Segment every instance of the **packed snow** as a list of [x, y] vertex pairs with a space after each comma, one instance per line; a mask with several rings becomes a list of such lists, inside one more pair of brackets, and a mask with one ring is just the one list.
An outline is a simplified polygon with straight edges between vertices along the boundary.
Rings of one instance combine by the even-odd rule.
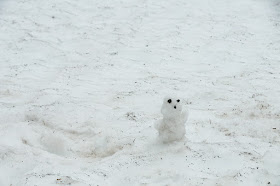
[[[90, 0], [71, 1], [67, 0], [0, 0], [0, 7], [0, 156], [0, 186], [93, 185], [184, 185], [191, 186], [204, 185], [237, 186], [280, 185], [280, 19], [280, 0], [148, 0], [108, 0], [104, 1]], [[154, 127], [154, 123], [162, 118], [161, 110], [162, 100], [165, 96], [172, 94], [180, 95], [182, 99], [182, 106], [189, 109], [189, 118], [184, 127], [186, 133], [183, 139], [168, 143], [158, 142], [158, 132]]]

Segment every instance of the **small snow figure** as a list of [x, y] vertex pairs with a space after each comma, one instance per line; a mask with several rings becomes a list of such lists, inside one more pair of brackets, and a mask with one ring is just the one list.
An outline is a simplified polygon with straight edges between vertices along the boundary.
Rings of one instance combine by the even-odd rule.
[[186, 132], [185, 129], [185, 124], [188, 118], [188, 111], [183, 109], [181, 99], [177, 98], [169, 97], [165, 97], [163, 103], [161, 110], [161, 112], [163, 115], [163, 119], [160, 120], [155, 123], [155, 128], [157, 129], [159, 133], [159, 137], [162, 142], [166, 143], [178, 140], [181, 140], [184, 136]]

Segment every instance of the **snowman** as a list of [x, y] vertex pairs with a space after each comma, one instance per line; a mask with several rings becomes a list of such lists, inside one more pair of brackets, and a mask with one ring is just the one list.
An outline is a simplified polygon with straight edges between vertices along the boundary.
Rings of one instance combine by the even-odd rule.
[[165, 97], [161, 108], [161, 112], [163, 116], [164, 117], [155, 123], [155, 128], [158, 130], [159, 138], [162, 142], [166, 143], [180, 140], [184, 138], [186, 132], [185, 128], [185, 124], [188, 118], [188, 111], [185, 109], [183, 109], [182, 102], [180, 98], [172, 97], [169, 96]]

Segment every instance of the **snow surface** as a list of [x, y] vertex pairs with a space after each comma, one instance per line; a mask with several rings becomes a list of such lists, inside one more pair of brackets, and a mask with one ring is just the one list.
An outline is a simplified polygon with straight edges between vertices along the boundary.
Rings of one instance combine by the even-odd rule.
[[[280, 20], [280, 0], [148, 0], [108, 0], [104, 1], [90, 0], [71, 1], [67, 0], [0, 0], [0, 7], [0, 164], [0, 185], [6, 186], [40, 185], [130, 185], [206, 185], [235, 186], [280, 185]], [[169, 144], [161, 144], [156, 141], [157, 133], [152, 124], [161, 117], [160, 110], [163, 97], [169, 93], [180, 95], [185, 99], [184, 104], [190, 111], [190, 116], [186, 126], [186, 140]]]

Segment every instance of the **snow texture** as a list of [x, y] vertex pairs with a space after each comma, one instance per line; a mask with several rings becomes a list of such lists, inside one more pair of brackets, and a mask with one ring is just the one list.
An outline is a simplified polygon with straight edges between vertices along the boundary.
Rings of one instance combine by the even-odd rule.
[[[242, 186], [280, 185], [280, 22], [280, 0], [108, 0], [104, 1], [90, 0], [71, 1], [67, 0], [0, 0], [0, 7], [0, 186], [24, 186], [75, 185], [79, 186], [112, 185], [116, 186], [133, 185]], [[159, 108], [162, 104], [162, 98], [169, 94], [179, 95], [186, 100], [182, 104], [188, 107], [190, 115], [186, 125], [185, 139], [166, 144], [158, 143], [154, 122], [162, 118]]]
[[182, 101], [183, 100], [177, 97], [168, 96], [164, 98], [163, 103], [161, 108], [161, 112], [163, 116], [164, 117], [155, 123], [155, 128], [158, 130], [160, 142], [161, 141], [165, 143], [171, 142], [182, 139], [186, 133], [185, 124], [187, 122], [188, 116], [189, 115], [187, 110], [185, 108], [183, 111]]

